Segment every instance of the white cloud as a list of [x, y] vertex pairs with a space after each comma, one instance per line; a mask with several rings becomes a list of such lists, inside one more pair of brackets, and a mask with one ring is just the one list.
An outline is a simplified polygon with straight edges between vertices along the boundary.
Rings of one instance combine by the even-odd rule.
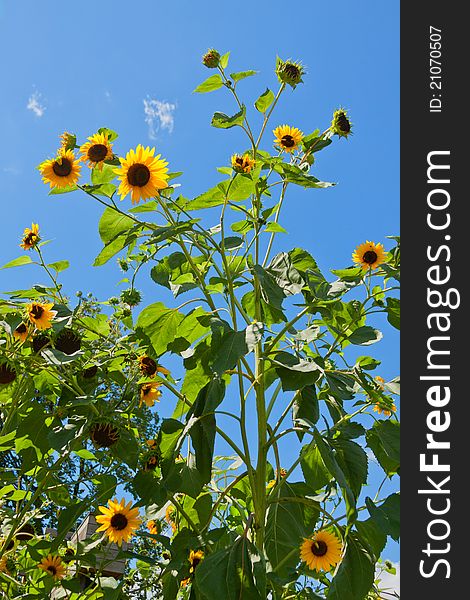
[[400, 563], [392, 563], [394, 568], [397, 570], [395, 575], [383, 571], [380, 576], [380, 580], [379, 587], [382, 592], [381, 596], [384, 600], [388, 600], [397, 597], [393, 595], [395, 591], [400, 596]]
[[32, 111], [35, 115], [35, 116], [39, 118], [43, 116], [46, 109], [45, 105], [43, 104], [42, 95], [38, 91], [34, 91], [28, 100], [27, 109]]
[[171, 103], [148, 97], [149, 98], [143, 100], [144, 105], [145, 121], [148, 126], [148, 134], [150, 139], [155, 140], [157, 132], [161, 129], [172, 133], [174, 125], [174, 118], [173, 114], [176, 108], [176, 104]]

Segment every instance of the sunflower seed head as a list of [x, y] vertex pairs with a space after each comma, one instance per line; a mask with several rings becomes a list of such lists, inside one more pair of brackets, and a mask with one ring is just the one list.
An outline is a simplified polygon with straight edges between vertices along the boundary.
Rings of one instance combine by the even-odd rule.
[[280, 82], [285, 83], [289, 85], [294, 89], [299, 83], [303, 83], [302, 77], [305, 73], [305, 68], [300, 62], [296, 62], [289, 60], [284, 61], [278, 57], [276, 63], [276, 73]]

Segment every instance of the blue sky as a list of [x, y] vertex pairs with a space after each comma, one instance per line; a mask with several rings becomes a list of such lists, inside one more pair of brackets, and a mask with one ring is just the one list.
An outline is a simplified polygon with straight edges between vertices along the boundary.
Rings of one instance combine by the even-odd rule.
[[[192, 94], [192, 90], [211, 73], [200, 64], [201, 56], [209, 46], [224, 52], [231, 49], [230, 72], [256, 68], [259, 74], [240, 83], [238, 90], [249, 106], [267, 86], [277, 89], [274, 67], [276, 55], [303, 61], [307, 68], [305, 83], [292, 92], [289, 88], [264, 139], [266, 149], [271, 149], [271, 129], [278, 124], [289, 123], [307, 132], [328, 127], [333, 110], [341, 105], [349, 110], [355, 131], [349, 140], [339, 140], [318, 155], [313, 174], [320, 179], [339, 183], [334, 189], [318, 190], [291, 189], [281, 222], [291, 235], [277, 237], [277, 250], [287, 250], [294, 246], [306, 247], [315, 257], [324, 271], [350, 265], [353, 247], [366, 240], [385, 241], [385, 236], [399, 234], [399, 3], [369, 0], [289, 3], [261, 0], [253, 4], [176, 1], [105, 2], [50, 3], [0, 0], [0, 53], [4, 57], [0, 91], [0, 187], [4, 209], [1, 231], [0, 265], [22, 254], [18, 244], [23, 228], [39, 222], [43, 237], [55, 241], [43, 249], [49, 261], [69, 259], [72, 267], [61, 277], [68, 294], [80, 289], [104, 299], [119, 292], [120, 273], [114, 261], [99, 269], [90, 266], [101, 247], [96, 227], [102, 208], [78, 192], [50, 197], [35, 168], [43, 159], [53, 155], [58, 145], [58, 135], [65, 130], [76, 132], [80, 141], [104, 125], [120, 133], [115, 149], [120, 154], [139, 143], [154, 146], [169, 160], [170, 170], [185, 172], [180, 181], [184, 195], [192, 198], [223, 178], [214, 168], [227, 164], [232, 153], [247, 147], [241, 131], [210, 128], [213, 111], [235, 112], [233, 101], [223, 89], [207, 95]], [[383, 361], [382, 376], [390, 379], [398, 374], [398, 335], [387, 326], [385, 338], [373, 351]], [[31, 267], [0, 271], [0, 290], [23, 288], [45, 279]], [[161, 289], [143, 285], [146, 304], [161, 299]], [[161, 111], [150, 127], [144, 111], [144, 101]], [[254, 109], [250, 112], [256, 129], [260, 121]], [[397, 558], [397, 549], [392, 546], [392, 558]]]

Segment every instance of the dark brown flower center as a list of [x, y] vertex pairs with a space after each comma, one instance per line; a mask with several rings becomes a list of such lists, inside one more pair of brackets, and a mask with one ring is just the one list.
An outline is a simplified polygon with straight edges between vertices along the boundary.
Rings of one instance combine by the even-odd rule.
[[82, 374], [84, 378], [88, 379], [89, 377], [90, 379], [92, 378], [97, 374], [98, 368], [96, 365], [94, 365], [84, 370]]
[[311, 546], [311, 550], [314, 555], [318, 557], [324, 556], [327, 552], [328, 548], [325, 542], [321, 541], [314, 541]]
[[30, 246], [34, 245], [36, 242], [38, 238], [38, 237], [35, 233], [31, 232], [30, 233], [26, 235], [23, 239], [23, 244]]
[[142, 387], [142, 392], [144, 396], [148, 395], [151, 391], [152, 390], [152, 386], [151, 384], [147, 384]]
[[49, 565], [46, 570], [54, 576], [57, 574], [57, 570], [55, 566], [51, 565]]
[[113, 516], [110, 521], [111, 527], [116, 530], [120, 531], [126, 528], [128, 524], [128, 520], [122, 513], [118, 513], [114, 515]]
[[129, 168], [127, 175], [128, 183], [133, 186], [142, 187], [146, 185], [150, 179], [150, 171], [146, 165], [138, 163], [136, 163]]
[[119, 433], [117, 429], [110, 424], [106, 423], [104, 424], [99, 424], [95, 425], [91, 431], [91, 438], [95, 445], [99, 447], [111, 447], [119, 438]]
[[363, 261], [368, 264], [373, 264], [377, 259], [378, 258], [376, 252], [372, 250], [369, 250], [364, 253], [363, 257]]
[[60, 177], [65, 177], [71, 174], [72, 168], [72, 164], [70, 160], [64, 157], [59, 160], [57, 160], [53, 163], [52, 167], [55, 174]]
[[87, 155], [88, 159], [94, 162], [98, 162], [102, 161], [106, 158], [108, 151], [107, 145], [102, 144], [93, 144], [89, 149]]
[[194, 559], [193, 557], [192, 563], [193, 571], [196, 568], [201, 561], [201, 559], [197, 557], [195, 557]]
[[345, 133], [349, 133], [351, 129], [351, 126], [349, 121], [345, 114], [341, 114], [337, 119], [337, 124], [341, 131]]
[[290, 63], [286, 63], [284, 66], [284, 71], [290, 78], [294, 79], [298, 79], [301, 75], [299, 67], [294, 64]]
[[44, 312], [44, 308], [41, 306], [37, 304], [33, 304], [30, 311], [30, 314], [33, 319], [40, 319]]
[[16, 373], [15, 369], [4, 363], [5, 364], [0, 364], [0, 384], [6, 384], [10, 383], [16, 379]]
[[295, 146], [295, 142], [294, 138], [290, 135], [284, 135], [281, 139], [281, 144], [285, 147], [290, 148], [294, 146]]
[[38, 352], [49, 343], [49, 339], [47, 335], [37, 335], [39, 336], [34, 336], [32, 342], [33, 349], [36, 353]]
[[32, 538], [35, 534], [35, 530], [32, 525], [31, 525], [27, 523], [21, 527], [15, 535], [16, 539], [21, 540], [28, 540]]
[[59, 350], [68, 355], [74, 354], [76, 352], [81, 349], [81, 340], [79, 336], [73, 331], [69, 329], [63, 329], [58, 336], [55, 343], [55, 348]]
[[23, 323], [21, 323], [16, 329], [15, 331], [19, 334], [23, 334], [27, 332], [27, 328], [25, 324]]
[[145, 467], [148, 470], [153, 470], [158, 466], [159, 460], [158, 456], [156, 455], [152, 455], [154, 456], [150, 456], [147, 461]]
[[143, 373], [148, 376], [152, 376], [156, 373], [157, 369], [157, 364], [152, 358], [148, 357], [142, 357], [140, 360], [140, 368], [142, 372]]

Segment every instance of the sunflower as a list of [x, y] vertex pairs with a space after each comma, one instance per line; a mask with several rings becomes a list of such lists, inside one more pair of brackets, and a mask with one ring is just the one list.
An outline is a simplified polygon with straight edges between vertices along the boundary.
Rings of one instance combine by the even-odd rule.
[[347, 114], [347, 111], [341, 108], [334, 112], [332, 121], [331, 126], [331, 131], [341, 137], [347, 138], [351, 133], [352, 125]]
[[108, 448], [114, 445], [119, 439], [119, 431], [117, 427], [108, 422], [97, 422], [91, 427], [90, 432], [90, 438], [95, 446], [95, 447], [100, 448]]
[[0, 560], [0, 572], [2, 572], [8, 575], [10, 574], [8, 567], [8, 560], [7, 555], [4, 555]]
[[158, 535], [160, 533], [161, 527], [159, 521], [151, 520], [147, 522], [147, 527], [148, 529], [150, 534], [154, 535]]
[[374, 408], [373, 410], [379, 414], [383, 414], [385, 416], [391, 416], [391, 414], [396, 412], [397, 409], [395, 404], [393, 402], [389, 404], [384, 403], [386, 402], [380, 402], [380, 401], [375, 403]]
[[204, 558], [204, 552], [200, 550], [196, 551], [190, 550], [190, 554], [188, 559], [190, 563], [190, 573], [193, 574], [196, 568], [199, 564]]
[[20, 323], [13, 332], [13, 334], [14, 338], [22, 342], [22, 343], [26, 341], [27, 338], [29, 333], [28, 326], [24, 323]]
[[166, 510], [165, 515], [165, 519], [167, 523], [171, 526], [173, 533], [176, 531], [177, 527], [174, 517], [175, 517], [176, 511], [175, 507], [171, 504], [169, 504]]
[[31, 229], [25, 227], [20, 247], [25, 250], [29, 250], [33, 248], [37, 245], [40, 240], [39, 232], [39, 228], [38, 224], [32, 223]]
[[72, 150], [75, 148], [76, 142], [76, 135], [65, 131], [58, 137], [61, 141], [61, 147], [67, 150], [68, 149]]
[[35, 353], [39, 353], [44, 347], [49, 346], [50, 346], [50, 339], [46, 334], [42, 333], [41, 334], [33, 336], [31, 342], [32, 340], [32, 346]]
[[310, 538], [305, 539], [300, 548], [300, 559], [305, 562], [311, 570], [324, 571], [328, 571], [340, 561], [342, 550], [342, 543], [335, 535], [325, 530], [320, 530]]
[[141, 407], [144, 402], [148, 407], [152, 407], [156, 401], [158, 402], [162, 392], [158, 388], [162, 385], [159, 383], [146, 383], [141, 386], [140, 392], [140, 396], [139, 407]]
[[86, 379], [91, 379], [95, 377], [98, 371], [98, 366], [96, 365], [92, 365], [89, 367], [85, 368], [82, 372], [82, 376]]
[[61, 148], [57, 152], [57, 157], [53, 159], [44, 161], [39, 167], [44, 183], [49, 183], [51, 188], [64, 188], [68, 186], [76, 184], [79, 178], [81, 167], [75, 157], [73, 150]]
[[0, 384], [6, 385], [12, 382], [16, 379], [17, 374], [15, 369], [10, 365], [5, 362], [0, 364]]
[[386, 254], [383, 245], [379, 243], [377, 244], [367, 240], [366, 242], [358, 246], [352, 255], [353, 260], [356, 264], [361, 265], [363, 270], [374, 269], [384, 262], [386, 258]]
[[66, 570], [63, 564], [60, 556], [54, 556], [50, 554], [46, 557], [44, 557], [38, 565], [38, 567], [47, 573], [51, 575], [55, 580], [61, 579], [65, 576]]
[[141, 199], [146, 200], [159, 194], [159, 190], [167, 188], [168, 176], [167, 162], [159, 157], [162, 155], [154, 156], [155, 148], [145, 148], [139, 144], [134, 151], [132, 148], [127, 154], [125, 158], [119, 158], [122, 167], [114, 170], [120, 181], [118, 192], [122, 199], [129, 193], [131, 193], [131, 199], [133, 204], [137, 204]]
[[167, 376], [170, 372], [167, 369], [158, 365], [156, 361], [150, 357], [146, 355], [139, 357], [138, 361], [140, 370], [141, 370], [142, 374], [148, 377], [153, 377], [157, 373], [161, 373]]
[[146, 459], [144, 470], [155, 470], [159, 463], [159, 460], [158, 455], [152, 455]]
[[88, 166], [91, 168], [97, 167], [101, 171], [105, 160], [109, 160], [113, 158], [112, 144], [109, 142], [107, 133], [97, 133], [87, 138], [89, 140], [80, 147], [81, 157], [78, 159], [86, 164], [88, 160]]
[[53, 303], [40, 303], [34, 302], [27, 305], [27, 314], [31, 322], [35, 325], [37, 329], [44, 330], [52, 327], [52, 319], [56, 316], [57, 312], [50, 309], [53, 307]]
[[282, 125], [273, 130], [275, 138], [274, 143], [286, 152], [290, 153], [296, 150], [301, 142], [303, 137], [303, 133], [297, 128], [286, 125]]
[[132, 502], [126, 504], [123, 498], [119, 503], [116, 498], [113, 500], [108, 500], [108, 507], [100, 506], [99, 509], [103, 514], [96, 517], [96, 521], [102, 525], [96, 531], [104, 531], [109, 540], [116, 543], [121, 546], [123, 541], [127, 542], [133, 536], [135, 531], [139, 528], [142, 520], [138, 516], [139, 513], [138, 508], [131, 508]]
[[278, 58], [276, 66], [276, 73], [280, 82], [289, 84], [294, 89], [298, 84], [303, 82], [302, 77], [305, 73], [305, 69], [303, 65], [299, 62], [295, 62], [291, 60], [284, 61]]
[[54, 344], [56, 349], [59, 350], [65, 354], [71, 355], [80, 350], [81, 346], [81, 339], [76, 332], [68, 328], [63, 328], [57, 336]]
[[238, 173], [250, 173], [252, 169], [253, 169], [255, 165], [255, 161], [247, 154], [242, 155], [234, 154], [231, 158], [231, 162], [233, 170]]

